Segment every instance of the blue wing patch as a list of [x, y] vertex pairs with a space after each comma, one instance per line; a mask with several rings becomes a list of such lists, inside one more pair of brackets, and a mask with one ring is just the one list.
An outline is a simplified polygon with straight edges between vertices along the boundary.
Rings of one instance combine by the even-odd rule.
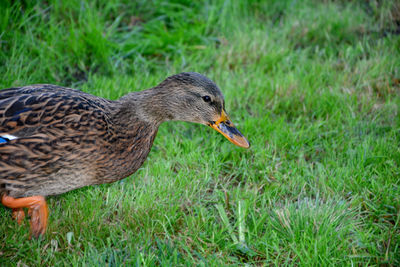
[[10, 140], [17, 139], [18, 137], [8, 134], [4, 134], [0, 136], [0, 144], [9, 142]]

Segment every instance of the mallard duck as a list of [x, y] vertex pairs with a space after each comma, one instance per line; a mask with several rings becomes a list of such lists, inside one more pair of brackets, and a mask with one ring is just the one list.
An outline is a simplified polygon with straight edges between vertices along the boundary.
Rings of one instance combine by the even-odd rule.
[[143, 164], [151, 148], [161, 123], [170, 120], [185, 121], [203, 124], [212, 127], [236, 145], [247, 149], [250, 145], [246, 138], [235, 128], [225, 111], [224, 96], [214, 82], [199, 73], [187, 72], [169, 77], [154, 88], [138, 92], [132, 92], [115, 101], [105, 99], [77, 90], [54, 85], [44, 84], [5, 89], [0, 91], [0, 193], [2, 204], [12, 209], [12, 216], [20, 224], [25, 216], [23, 208], [27, 208], [30, 216], [31, 233], [35, 238], [45, 233], [49, 211], [44, 197], [59, 194], [85, 186], [114, 182], [132, 174]]

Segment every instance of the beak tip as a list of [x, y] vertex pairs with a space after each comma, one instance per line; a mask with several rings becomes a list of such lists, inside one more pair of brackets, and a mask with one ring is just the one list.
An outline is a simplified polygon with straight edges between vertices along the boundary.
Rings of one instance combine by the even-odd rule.
[[243, 148], [247, 149], [250, 148], [251, 145], [249, 141], [245, 138], [242, 139], [244, 139], [243, 142], [242, 142], [239, 144], [238, 145]]
[[249, 141], [246, 147], [243, 148], [249, 149], [251, 146], [251, 145]]

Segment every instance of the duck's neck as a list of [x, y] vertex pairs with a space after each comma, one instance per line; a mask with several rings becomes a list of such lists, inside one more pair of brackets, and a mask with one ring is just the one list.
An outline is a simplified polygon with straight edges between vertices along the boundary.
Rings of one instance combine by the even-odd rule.
[[162, 122], [175, 119], [173, 111], [173, 105], [172, 101], [173, 95], [169, 95], [169, 91], [156, 87], [142, 91], [130, 93], [124, 96], [118, 100], [119, 106], [118, 112], [120, 117], [127, 122], [134, 120], [139, 120], [150, 124], [155, 126], [159, 126]]

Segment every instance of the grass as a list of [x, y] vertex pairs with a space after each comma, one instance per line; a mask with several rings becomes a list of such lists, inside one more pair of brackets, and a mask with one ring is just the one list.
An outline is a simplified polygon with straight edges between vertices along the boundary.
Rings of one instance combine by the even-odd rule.
[[227, 110], [233, 121], [252, 143], [251, 149], [245, 150], [235, 147], [218, 134], [203, 126], [173, 122], [162, 125], [150, 155], [143, 167], [131, 177], [113, 184], [84, 188], [48, 199], [50, 214], [47, 236], [39, 240], [28, 240], [29, 230], [27, 221], [20, 227], [11, 218], [9, 209], [0, 207], [0, 266], [64, 265], [68, 266], [175, 265], [293, 265], [310, 266], [333, 265], [400, 265], [400, 28], [400, 5], [395, 1], [276, 1], [160, 1], [72, 1], [0, 1], [0, 88], [39, 83], [52, 83], [76, 88], [113, 100], [128, 92], [153, 87], [169, 75], [184, 71], [199, 71], [213, 79], [225, 93]]

